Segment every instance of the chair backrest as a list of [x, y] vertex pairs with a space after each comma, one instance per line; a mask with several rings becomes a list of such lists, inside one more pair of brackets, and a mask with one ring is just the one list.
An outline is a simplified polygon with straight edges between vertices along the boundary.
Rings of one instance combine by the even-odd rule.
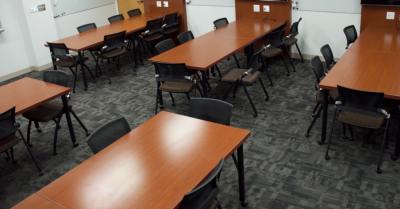
[[208, 98], [201, 98], [197, 97], [190, 100], [189, 115], [191, 117], [207, 121], [225, 125], [229, 126], [230, 124], [232, 113], [233, 105], [227, 102], [220, 100]]
[[212, 23], [214, 23], [215, 29], [219, 28], [230, 23], [228, 22], [227, 18], [221, 18], [216, 20]]
[[268, 40], [268, 44], [272, 45], [268, 48], [270, 49], [273, 49], [283, 45], [284, 43], [282, 39], [283, 39], [283, 35], [286, 29], [285, 27], [284, 29], [276, 31], [277, 32], [272, 32], [269, 36]]
[[154, 63], [157, 75], [157, 81], [162, 82], [169, 81], [173, 82], [186, 83], [187, 79], [184, 78], [189, 75], [188, 69], [186, 67], [185, 63], [180, 63], [172, 64], [168, 63], [152, 62]]
[[97, 27], [95, 23], [88, 23], [90, 24], [86, 24], [78, 27], [77, 29], [79, 33], [81, 33], [94, 29], [98, 28]]
[[346, 49], [348, 49], [349, 45], [355, 42], [358, 37], [356, 29], [354, 25], [350, 25], [350, 26], [345, 27], [343, 31], [344, 31], [347, 41], [347, 44]]
[[327, 67], [328, 70], [332, 69], [330, 67], [330, 66], [333, 62], [334, 64], [334, 59], [333, 54], [329, 45], [327, 44], [323, 46], [322, 46], [320, 50], [325, 60]]
[[310, 64], [314, 72], [316, 77], [315, 88], [318, 89], [319, 89], [319, 86], [318, 86], [320, 82], [324, 76], [324, 68], [322, 63], [319, 57], [320, 56], [316, 56], [311, 59]]
[[134, 9], [132, 10], [131, 10], [127, 12], [129, 17], [132, 17], [142, 14], [140, 9]]
[[219, 189], [217, 183], [217, 177], [221, 170], [225, 159], [221, 159], [220, 161], [206, 181], [205, 181], [199, 186], [188, 193], [184, 196], [179, 207], [179, 209], [205, 209], [209, 207], [212, 202], [213, 202], [220, 190]]
[[43, 81], [54, 84], [67, 87], [68, 85], [68, 73], [64, 72], [65, 71], [53, 70], [45, 70], [43, 74]]
[[155, 47], [156, 48], [158, 53], [160, 54], [173, 48], [176, 46], [173, 40], [171, 39], [167, 39], [165, 40], [164, 40], [158, 43]]
[[111, 121], [103, 125], [98, 128], [93, 132], [91, 134], [87, 139], [86, 141], [93, 152], [95, 154], [99, 152], [111, 144], [125, 135], [131, 131], [131, 129], [129, 125], [124, 117]]
[[121, 14], [117, 14], [119, 15], [115, 15], [108, 18], [108, 19], [110, 23], [114, 23], [120, 21], [120, 20], [124, 20], [124, 16]]
[[154, 20], [152, 20], [148, 21], [146, 25], [146, 30], [150, 31], [149, 32], [148, 35], [152, 35], [153, 34], [162, 32], [162, 30], [163, 18], [162, 17]]
[[0, 113], [0, 140], [10, 135], [15, 134], [18, 130], [19, 127], [18, 126], [14, 126], [16, 122], [15, 119], [15, 106], [10, 109], [2, 113]]
[[166, 28], [168, 28], [178, 25], [178, 12], [174, 12], [176, 13], [172, 13], [165, 16], [164, 20], [164, 24], [166, 24]]
[[178, 40], [180, 44], [182, 44], [194, 39], [193, 33], [190, 30], [179, 34], [177, 37]]
[[51, 43], [47, 42], [48, 46], [49, 44], [49, 50], [50, 48], [51, 55], [53, 59], [57, 58], [62, 59], [67, 59], [70, 57], [66, 56], [69, 54], [69, 50], [68, 49], [64, 43]]
[[339, 101], [343, 102], [339, 108], [341, 110], [372, 116], [379, 117], [380, 113], [377, 111], [383, 108], [384, 94], [383, 92], [372, 92], [364, 91], [348, 88], [338, 85]]
[[115, 49], [115, 48], [124, 47], [126, 46], [125, 41], [126, 30], [121, 32], [104, 36], [104, 45], [107, 46], [106, 51], [109, 51]]
[[297, 22], [293, 23], [290, 29], [290, 35], [291, 33], [293, 38], [294, 37], [298, 35], [299, 34], [298, 29], [299, 22], [303, 19], [301, 17]]
[[253, 74], [258, 71], [262, 68], [264, 67], [266, 70], [266, 68], [263, 57], [262, 58], [262, 53], [265, 49], [265, 48], [264, 44], [259, 51], [253, 54], [249, 61], [248, 68], [249, 69], [251, 69], [251, 72], [249, 73]]

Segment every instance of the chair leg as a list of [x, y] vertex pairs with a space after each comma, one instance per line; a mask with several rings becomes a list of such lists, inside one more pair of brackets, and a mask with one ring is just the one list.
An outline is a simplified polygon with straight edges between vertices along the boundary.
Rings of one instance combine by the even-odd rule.
[[317, 116], [315, 114], [315, 112], [318, 108], [321, 103], [319, 102], [317, 102], [316, 106], [314, 108], [312, 113], [312, 117], [313, 117]]
[[297, 49], [300, 55], [302, 62], [303, 64], [304, 62], [303, 57], [297, 43], [295, 43]]
[[117, 63], [116, 64], [117, 70], [120, 70], [119, 66], [119, 62], [120, 56], [118, 56], [117, 59]]
[[90, 134], [85, 126], [73, 110], [74, 109], [70, 108], [70, 111], [75, 118], [78, 122], [82, 128], [83, 128], [86, 133], [86, 136], [89, 136]]
[[201, 97], [204, 97], [202, 91], [199, 86], [200, 85], [196, 85], [196, 87], [200, 93]]
[[42, 132], [41, 128], [39, 127], [39, 123], [36, 121], [34, 121], [34, 122], [37, 132]]
[[288, 73], [287, 76], [290, 76], [290, 73], [287, 65], [285, 59], [283, 52], [281, 54], [283, 62], [284, 62], [286, 68]]
[[240, 69], [240, 66], [238, 61], [234, 53], [233, 56], [239, 69]]
[[387, 118], [386, 125], [384, 136], [383, 138], [381, 150], [380, 157], [377, 168], [377, 173], [380, 174], [382, 173], [382, 169], [381, 171], [380, 167], [382, 159], [383, 150], [384, 150], [387, 139], [387, 135], [389, 122], [389, 118], [388, 120]]
[[111, 84], [111, 80], [106, 66], [104, 62], [103, 63], [103, 58], [101, 58], [101, 62], [102, 62], [105, 69], [105, 71], [107, 75], [109, 80], [109, 84]]
[[218, 66], [216, 64], [215, 67], [218, 73], [220, 78], [219, 81], [222, 79], [222, 75], [220, 71]]
[[223, 101], [225, 101], [231, 89], [236, 85], [237, 85], [237, 82], [236, 82], [232, 84], [229, 89], [226, 93], [224, 97], [223, 96]]
[[95, 70], [96, 68], [95, 73], [97, 76], [97, 68], [101, 68], [100, 67], [98, 64], [98, 58], [96, 59], [93, 53], [91, 52], [93, 51], [89, 51], [93, 58], [96, 63], [96, 65]]
[[175, 107], [175, 103], [174, 98], [171, 92], [169, 92], [170, 96], [172, 100], [172, 104], [173, 102], [172, 106]]
[[235, 155], [235, 153], [234, 153], [231, 155], [235, 165], [238, 171], [238, 164], [237, 159]]
[[292, 60], [289, 52], [287, 47], [286, 46], [285, 44], [284, 47], [285, 48], [287, 53], [289, 57], [289, 59], [294, 70], [295, 73], [296, 71], [296, 70]]
[[236, 92], [238, 88], [238, 85], [240, 84], [236, 83], [236, 85], [234, 89], [233, 96], [233, 98], [236, 98]]
[[8, 156], [4, 159], [7, 161], [11, 160], [10, 159], [10, 158], [9, 154], [7, 150], [5, 150], [6, 156]]
[[93, 81], [91, 82], [96, 83], [95, 78], [88, 66], [85, 64], [83, 64], [86, 69], [87, 69], [93, 80]]
[[371, 143], [371, 140], [370, 139], [374, 131], [374, 129], [371, 129], [368, 134], [366, 138], [366, 142], [367, 144]]
[[256, 117], [258, 116], [257, 113], [256, 109], [247, 90], [246, 85], [241, 81], [240, 81], [248, 98], [254, 111], [254, 115], [252, 116]]
[[158, 102], [159, 98], [159, 91], [157, 87], [156, 100], [155, 116], [156, 114], [157, 116], [158, 106], [159, 100]]
[[25, 142], [25, 138], [24, 138], [22, 133], [20, 129], [19, 132], [19, 133], [24, 143], [27, 148], [29, 153], [30, 153], [30, 155], [34, 162], [36, 166], [39, 171], [39, 176], [43, 175], [43, 173], [42, 173], [40, 168], [33, 155], [26, 141]]
[[13, 164], [16, 164], [17, 162], [14, 158], [13, 147], [11, 147], [10, 150], [11, 159]]
[[145, 49], [147, 52], [149, 56], [149, 58], [153, 57], [148, 48], [147, 43], [143, 40], [141, 41], [145, 42], [143, 44], [145, 48]]
[[[69, 68], [73, 75], [75, 75], [75, 74], [72, 68], [70, 66]], [[75, 78], [76, 80], [76, 75]]]
[[270, 76], [269, 73], [268, 69], [267, 64], [266, 64], [264, 59], [262, 59], [263, 65], [268, 77], [270, 82], [270, 86], [273, 86], [273, 84]]
[[54, 138], [53, 147], [53, 155], [57, 155], [56, 149], [57, 139], [58, 132], [59, 128], [58, 129], [59, 125], [59, 124], [61, 120], [63, 114], [62, 112], [58, 118], [56, 125]]
[[215, 66], [211, 67], [211, 73], [214, 78], [216, 74], [215, 73]]
[[260, 76], [259, 79], [259, 80], [264, 92], [266, 96], [266, 97], [265, 101], [269, 101], [269, 96], [262, 81]]
[[353, 136], [354, 138], [354, 133], [351, 125], [349, 123], [348, 125], [351, 136], [349, 139], [351, 141], [355, 140], [354, 139]]
[[332, 124], [330, 137], [329, 140], [328, 144], [325, 158], [326, 160], [330, 160], [330, 156], [328, 154], [331, 142], [333, 130], [335, 119], [336, 121], [336, 117], [337, 109], [335, 109], [335, 111]]
[[28, 125], [27, 138], [27, 142], [30, 147], [32, 147], [32, 145], [30, 141], [30, 137], [31, 127], [32, 120], [29, 120]]
[[185, 93], [188, 99], [188, 100], [190, 104], [190, 97], [188, 93]]
[[320, 114], [323, 108], [322, 109], [322, 104], [318, 109], [316, 117], [313, 118], [313, 120], [310, 125], [308, 129], [307, 130], [306, 134], [304, 135], [307, 137], [309, 137], [309, 133], [311, 130], [313, 126], [318, 118], [318, 117]]
[[132, 68], [134, 72], [134, 75], [136, 75], [136, 70], [130, 55], [129, 51], [127, 51], [127, 54], [131, 64]]
[[73, 87], [73, 93], [76, 93], [75, 89], [77, 77], [77, 73], [78, 65], [76, 65], [75, 68], [75, 77]]

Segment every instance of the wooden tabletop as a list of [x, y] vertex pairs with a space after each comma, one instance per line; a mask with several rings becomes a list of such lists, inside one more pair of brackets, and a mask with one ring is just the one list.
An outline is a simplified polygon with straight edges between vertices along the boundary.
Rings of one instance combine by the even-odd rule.
[[13, 207], [11, 208], [14, 209], [28, 209], [26, 208], [33, 209], [60, 209], [64, 208], [60, 206], [40, 196], [36, 194], [32, 194], [32, 195]]
[[97, 154], [93, 156], [36, 193], [66, 208], [173, 208], [178, 205], [185, 194], [197, 186], [214, 168], [222, 158], [228, 158], [250, 135], [250, 131], [222, 125], [167, 112], [161, 112]]
[[57, 85], [34, 79], [25, 77], [27, 78], [24, 78], [0, 87], [0, 96], [1, 100], [0, 105], [0, 114], [8, 110], [14, 106], [16, 106], [16, 116], [23, 113], [40, 105], [66, 94], [72, 90], [70, 88]]
[[395, 28], [382, 27], [378, 27], [368, 26], [363, 32], [354, 44], [349, 48], [355, 49], [373, 51], [392, 53], [400, 53], [400, 32]]

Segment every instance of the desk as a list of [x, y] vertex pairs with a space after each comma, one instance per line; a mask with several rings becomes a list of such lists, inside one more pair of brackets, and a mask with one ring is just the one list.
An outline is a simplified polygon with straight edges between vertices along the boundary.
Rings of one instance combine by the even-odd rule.
[[26, 208], [33, 209], [60, 209], [64, 208], [60, 206], [40, 196], [36, 194], [32, 194], [32, 195], [13, 207], [11, 208], [14, 209], [28, 209]]
[[0, 87], [0, 97], [2, 100], [0, 103], [0, 113], [4, 112], [8, 110], [14, 106], [16, 106], [15, 112], [16, 116], [32, 109], [52, 100], [61, 96], [68, 125], [72, 141], [74, 146], [79, 145], [77, 144], [70, 116], [69, 111], [67, 100], [65, 95], [71, 91], [70, 88], [57, 85], [49, 83], [26, 77], [22, 79], [16, 81]]
[[[346, 52], [319, 85], [320, 88], [324, 89], [323, 116], [322, 131], [321, 140], [317, 142], [322, 145], [326, 138], [327, 114], [328, 107], [327, 103], [328, 97], [328, 90], [337, 90], [337, 85], [340, 85], [351, 88], [366, 91], [384, 92], [384, 97], [391, 99], [400, 100], [400, 83], [397, 81], [400, 76], [400, 54], [397, 53], [400, 48], [400, 34], [395, 28], [368, 27], [355, 42]], [[396, 159], [400, 151], [399, 135], [398, 137], [395, 152], [391, 159]], [[385, 38], [386, 35], [392, 38]]]
[[41, 196], [66, 208], [176, 208], [185, 194], [197, 186], [207, 177], [222, 158], [228, 159], [234, 151], [238, 150], [240, 201], [245, 202], [244, 184], [243, 143], [250, 135], [250, 131], [209, 122], [167, 112], [161, 112], [106, 148], [90, 158], [36, 193]]

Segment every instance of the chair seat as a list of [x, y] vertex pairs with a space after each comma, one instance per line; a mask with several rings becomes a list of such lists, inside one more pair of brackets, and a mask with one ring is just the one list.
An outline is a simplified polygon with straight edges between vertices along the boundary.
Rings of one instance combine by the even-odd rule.
[[286, 39], [284, 42], [284, 43], [286, 46], [290, 46], [294, 45], [297, 41], [299, 39], [293, 38], [288, 38], [290, 39]]
[[380, 116], [379, 117], [375, 117], [362, 114], [345, 111], [341, 111], [339, 115], [338, 120], [345, 123], [361, 127], [375, 129], [379, 129], [382, 125], [384, 122], [385, 117], [384, 114], [380, 114]]
[[194, 83], [190, 81], [186, 82], [188, 83], [184, 83], [165, 81], [167, 82], [162, 83], [160, 87], [159, 86], [159, 90], [170, 92], [181, 93], [186, 93], [192, 91], [192, 90], [194, 87]]
[[[77, 56], [74, 56], [74, 58], [62, 59], [59, 60], [54, 63], [56, 66], [67, 67], [74, 67], [76, 63], [79, 64], [80, 64], [79, 59]], [[83, 61], [84, 63], [87, 59], [88, 61], [88, 57], [83, 57]]]
[[268, 58], [274, 57], [282, 53], [282, 49], [278, 48], [273, 48], [275, 49], [267, 49], [262, 52], [262, 56]]
[[[339, 95], [338, 91], [330, 90], [329, 92], [329, 96], [334, 100], [336, 101], [339, 100]], [[324, 98], [324, 96], [323, 91], [319, 91], [318, 89], [316, 97], [317, 102], [318, 102], [322, 103]]]
[[178, 31], [178, 28], [176, 27], [173, 27], [166, 29], [162, 32], [167, 35], [170, 34], [174, 33]]
[[149, 42], [161, 39], [163, 39], [163, 35], [158, 33], [157, 33], [155, 34], [154, 34], [144, 37], [144, 41]]
[[124, 49], [117, 48], [119, 49], [112, 50], [108, 52], [103, 53], [102, 56], [103, 58], [107, 58], [105, 59], [111, 58], [122, 55], [122, 54], [126, 53], [126, 50]]
[[0, 153], [5, 151], [19, 143], [21, 140], [22, 139], [18, 137], [14, 134], [12, 134], [2, 139], [0, 139]]
[[[221, 79], [222, 82], [233, 83], [237, 81], [237, 79], [247, 71], [247, 69], [241, 69], [235, 68], [232, 70]], [[255, 72], [257, 73], [247, 75], [247, 76], [243, 78], [243, 83], [248, 84], [253, 84], [259, 77], [261, 73], [260, 71]]]
[[[63, 104], [58, 102], [48, 102], [46, 103], [41, 105], [37, 107], [22, 114], [24, 117], [30, 120], [40, 122], [47, 122], [56, 118], [59, 116], [63, 109]], [[69, 105], [70, 108], [72, 108], [72, 105]]]

